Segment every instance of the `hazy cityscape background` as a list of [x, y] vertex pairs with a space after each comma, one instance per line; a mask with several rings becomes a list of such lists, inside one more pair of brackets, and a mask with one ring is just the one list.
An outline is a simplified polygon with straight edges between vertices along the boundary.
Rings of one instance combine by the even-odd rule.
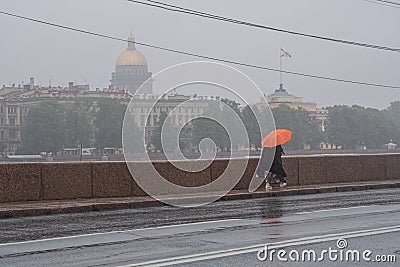
[[[366, 82], [400, 85], [399, 72], [400, 59], [396, 53], [338, 44], [220, 22], [139, 5], [125, 1], [60, 1], [40, 0], [36, 1], [21, 0], [17, 1], [3, 1], [2, 10], [52, 22], [110, 35], [125, 39], [128, 33], [132, 32], [138, 41], [170, 48], [275, 68], [279, 68], [279, 51], [281, 46], [292, 54], [292, 59], [283, 63], [285, 70]], [[124, 43], [71, 32], [0, 15], [2, 43], [0, 57], [0, 84], [17, 84], [34, 76], [40, 85], [67, 85], [69, 81], [101, 88], [108, 86], [117, 56], [124, 47]], [[361, 0], [254, 1], [250, 3], [237, 1], [206, 0], [202, 1], [168, 1], [168, 3], [275, 27], [336, 38], [395, 47], [400, 47], [400, 37], [397, 33], [397, 28], [400, 23], [399, 9], [380, 5]], [[284, 83], [290, 92], [316, 102], [321, 106], [340, 104], [356, 104], [385, 109], [393, 100], [400, 98], [400, 90], [355, 85], [284, 75]], [[154, 73], [175, 64], [198, 59], [138, 46], [146, 56], [150, 70]], [[268, 94], [279, 87], [279, 73], [240, 67], [243, 72], [248, 75]]]
[[322, 266], [363, 266], [362, 262], [399, 267], [400, 207], [400, 0], [84, 0], [0, 0], [0, 266], [24, 267], [61, 266], [284, 266], [314, 266], [317, 261]]
[[[254, 80], [261, 90], [261, 95], [249, 94], [248, 88], [240, 88], [239, 94], [249, 97], [258, 113], [266, 112], [266, 102], [271, 106], [277, 128], [285, 128], [294, 131], [294, 139], [286, 145], [289, 150], [395, 149], [400, 141], [400, 88], [398, 51], [387, 51], [318, 40], [197, 17], [143, 5], [130, 1], [101, 1], [67, 1], [9, 1], [2, 6], [2, 11], [110, 37], [118, 40], [81, 33], [1, 14], [0, 18], [2, 42], [0, 74], [1, 96], [0, 149], [5, 155], [50, 153], [75, 156], [79, 154], [122, 154], [122, 121], [126, 107], [130, 100], [137, 97], [139, 105], [132, 110], [136, 124], [131, 134], [138, 137], [142, 128], [145, 135], [143, 144], [138, 147], [153, 152], [163, 152], [160, 141], [161, 127], [168, 113], [187, 100], [193, 100], [193, 104], [181, 107], [171, 119], [176, 128], [199, 115], [217, 116], [224, 109], [211, 106], [211, 99], [226, 102], [240, 117], [248, 130], [252, 150], [258, 150], [261, 137], [249, 108], [238, 102], [238, 98], [206, 85], [196, 85], [169, 92], [155, 108], [149, 106], [156, 94], [164, 94], [154, 89], [152, 78], [142, 87], [141, 96], [132, 96], [142, 83], [165, 68], [184, 62], [204, 59], [149, 47], [140, 43], [159, 47], [273, 69], [356, 82], [379, 84], [384, 86], [372, 86], [332, 81], [283, 73], [281, 79], [279, 72], [229, 64]], [[400, 37], [395, 31], [400, 22], [399, 9], [362, 0], [342, 1], [256, 1], [251, 4], [222, 1], [169, 1], [168, 3], [228, 17], [303, 33], [395, 48], [400, 47]], [[248, 149], [241, 144], [230, 144], [223, 128], [212, 122], [202, 120], [189, 123], [180, 136], [180, 149], [196, 153], [200, 140], [208, 137], [214, 139], [219, 152]]]

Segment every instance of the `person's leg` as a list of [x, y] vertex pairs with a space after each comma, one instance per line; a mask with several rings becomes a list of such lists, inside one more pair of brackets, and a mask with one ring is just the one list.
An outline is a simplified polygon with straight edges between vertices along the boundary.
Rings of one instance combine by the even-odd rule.
[[287, 186], [287, 177], [282, 177], [281, 180], [281, 187], [283, 187]]
[[272, 189], [272, 186], [270, 185], [272, 178], [272, 173], [270, 172], [268, 172], [266, 176], [266, 190], [268, 190]]

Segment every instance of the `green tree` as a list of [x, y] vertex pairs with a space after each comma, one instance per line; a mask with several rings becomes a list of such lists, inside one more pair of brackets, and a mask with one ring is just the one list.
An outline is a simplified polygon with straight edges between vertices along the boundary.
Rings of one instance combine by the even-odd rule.
[[123, 137], [124, 153], [140, 153], [145, 151], [144, 140], [143, 132], [141, 130], [138, 126], [135, 120], [135, 115], [131, 113], [126, 113], [123, 126], [124, 128]]
[[320, 149], [321, 140], [322, 141], [326, 141], [326, 137], [320, 128], [321, 122], [315, 119], [307, 122], [306, 132], [304, 141], [305, 143], [310, 145], [312, 150], [313, 149]]
[[[168, 113], [164, 112], [161, 112], [159, 117], [158, 120], [156, 128], [152, 131], [151, 136], [151, 142], [153, 145], [156, 151], [159, 151], [164, 152], [164, 150], [171, 151], [178, 149], [174, 144], [173, 140], [178, 137], [178, 133], [172, 125], [170, 118], [168, 118]], [[162, 142], [161, 135], [164, 128], [164, 130], [168, 129], [168, 131], [165, 131], [166, 136], [164, 136], [164, 142]], [[179, 141], [179, 145], [181, 146], [182, 145]]]
[[[192, 142], [194, 146], [198, 147], [201, 140], [208, 138], [212, 139], [217, 147], [222, 151], [230, 151], [231, 147], [231, 141], [225, 128], [217, 121], [223, 121], [221, 117], [227, 115], [225, 114], [222, 106], [216, 102], [213, 101], [209, 103], [207, 110], [203, 115], [210, 118], [198, 118], [193, 121], [193, 125]], [[236, 143], [232, 140], [234, 146], [241, 145]]]
[[192, 142], [194, 146], [198, 147], [201, 140], [208, 138], [214, 141], [215, 145], [222, 151], [230, 151], [230, 142], [228, 134], [222, 125], [215, 121], [207, 118], [196, 118], [193, 123], [193, 129]]
[[396, 102], [392, 102], [388, 108], [382, 111], [386, 119], [387, 119], [393, 123], [394, 127], [391, 132], [391, 138], [396, 144], [400, 143], [400, 101], [394, 101]]
[[329, 120], [328, 133], [329, 141], [333, 143], [340, 144], [345, 148], [349, 149], [353, 149], [360, 145], [364, 145], [370, 148], [382, 148], [384, 144], [391, 140], [397, 131], [395, 123], [386, 116], [385, 117], [385, 112], [370, 108], [353, 105], [352, 107], [346, 106], [336, 106], [329, 108]]
[[352, 108], [347, 106], [336, 106], [328, 108], [329, 112], [328, 137], [329, 142], [342, 145], [343, 148], [354, 148], [357, 146], [358, 140], [354, 123], [357, 123], [354, 121], [355, 116], [354, 112]]
[[250, 145], [254, 146], [258, 151], [261, 147], [261, 140], [260, 127], [257, 121], [256, 112], [259, 112], [257, 107], [251, 108], [249, 107], [251, 106], [247, 106], [242, 110], [241, 115], [241, 117], [246, 129], [248, 136]]
[[92, 126], [90, 120], [89, 112], [87, 103], [80, 101], [76, 101], [72, 106], [67, 109], [66, 114], [66, 132], [65, 147], [76, 147], [82, 144], [84, 146], [90, 146], [90, 136], [92, 133]]
[[162, 152], [163, 150], [161, 138], [162, 126], [163, 128], [164, 123], [167, 118], [168, 115], [165, 111], [161, 112], [159, 117], [158, 120], [156, 128], [151, 132], [151, 136], [150, 141], [156, 151], [160, 151]]
[[319, 144], [322, 139], [322, 134], [319, 128], [319, 123], [310, 119], [309, 112], [303, 109], [293, 109], [286, 105], [281, 105], [278, 107], [273, 109], [272, 112], [274, 116], [276, 127], [278, 129], [287, 129], [292, 131], [293, 135], [292, 140], [287, 143], [286, 147], [290, 149], [300, 150], [304, 149], [304, 145], [307, 144], [311, 145], [312, 148], [319, 148]]
[[62, 149], [65, 139], [65, 109], [60, 104], [56, 103], [43, 102], [31, 109], [27, 117], [25, 125], [22, 128], [22, 145], [18, 153], [39, 153], [43, 151], [56, 153]]
[[98, 110], [95, 116], [96, 116], [95, 125], [97, 129], [96, 134], [96, 146], [101, 149], [105, 147], [122, 147], [122, 129], [124, 116], [126, 109], [126, 105], [121, 104], [118, 100], [110, 99], [101, 99], [98, 103]]
[[383, 112], [387, 118], [389, 118], [396, 126], [400, 127], [400, 101], [394, 101], [396, 102], [392, 102], [389, 107], [385, 110]]

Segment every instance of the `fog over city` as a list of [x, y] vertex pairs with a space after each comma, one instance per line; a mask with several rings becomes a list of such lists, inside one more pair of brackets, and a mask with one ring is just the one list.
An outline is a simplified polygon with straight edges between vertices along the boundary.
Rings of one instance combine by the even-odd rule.
[[324, 266], [399, 266], [400, 256], [400, 0], [15, 0], [0, 1], [0, 266], [222, 266], [314, 266], [317, 262]]
[[[396, 86], [400, 86], [400, 56], [398, 52], [394, 52], [360, 47], [302, 37], [218, 21], [145, 6], [122, 0], [55, 1], [51, 0], [19, 0], [15, 1], [2, 1], [1, 10], [7, 12], [125, 39], [132, 33], [136, 41], [192, 53], [279, 69], [280, 47], [290, 52], [292, 58], [284, 58], [283, 70], [342, 79]], [[35, 82], [40, 85], [67, 85], [70, 80], [80, 84], [90, 84], [93, 89], [108, 87], [117, 57], [126, 47], [126, 43], [83, 34], [1, 15], [0, 85], [29, 83], [29, 77], [35, 77]], [[168, 3], [214, 14], [288, 30], [328, 37], [396, 48], [400, 48], [400, 36], [397, 29], [400, 24], [400, 9], [360, 0], [332, 0], [230, 1], [212, 0], [194, 1], [168, 0]], [[385, 109], [391, 101], [400, 100], [400, 90], [335, 82], [284, 74], [283, 82], [288, 92], [309, 101], [315, 101], [320, 106], [339, 104], [356, 104]], [[155, 73], [175, 64], [202, 59], [167, 52], [137, 45], [137, 49], [141, 51], [147, 59], [149, 71]], [[279, 87], [279, 73], [231, 65], [242, 71], [257, 83], [264, 93], [269, 94]]]

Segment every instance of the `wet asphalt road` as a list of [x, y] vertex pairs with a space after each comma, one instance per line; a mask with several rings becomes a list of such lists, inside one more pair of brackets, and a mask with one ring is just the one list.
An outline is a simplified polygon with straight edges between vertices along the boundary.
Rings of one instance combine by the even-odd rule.
[[[400, 256], [400, 248], [399, 244], [400, 238], [400, 233], [394, 233], [347, 239], [349, 250], [356, 250], [360, 252], [359, 258], [349, 256], [347, 259], [345, 253], [341, 260], [339, 251], [336, 258], [334, 253], [331, 260], [328, 255], [321, 256], [321, 252], [325, 249], [337, 249], [335, 242], [330, 241], [311, 245], [303, 245], [287, 247], [283, 249], [288, 253], [293, 250], [299, 251], [312, 250], [316, 252], [316, 261], [309, 261], [307, 257], [302, 261], [290, 260], [288, 256], [283, 257], [284, 261], [280, 261], [275, 254], [272, 258], [268, 258], [262, 261], [257, 258], [257, 253], [253, 252], [234, 256], [219, 258], [210, 260], [191, 263], [190, 266], [197, 267], [232, 266], [252, 266], [256, 267], [269, 266], [278, 267], [320, 266], [355, 266], [359, 267], [366, 266], [388, 266], [392, 267], [399, 266]], [[364, 261], [362, 254], [365, 250], [370, 250], [374, 253]], [[398, 259], [394, 262], [389, 255], [393, 255]], [[179, 264], [178, 267], [189, 266], [186, 264]], [[379, 263], [376, 259], [377, 255], [378, 257]], [[345, 248], [343, 251], [347, 251]]]
[[[400, 189], [383, 189], [378, 190], [246, 200], [217, 202], [203, 207], [193, 208], [159, 207], [142, 209], [18, 218], [0, 220], [0, 243], [24, 242], [12, 245], [0, 245], [0, 266], [41, 266], [46, 265], [89, 266], [96, 265], [113, 266], [167, 259], [173, 256], [182, 256], [236, 248], [244, 248], [258, 244], [270, 243], [309, 237], [314, 237], [318, 243], [311, 245], [318, 247], [332, 245], [334, 241], [318, 240], [327, 234], [333, 235], [349, 231], [354, 234], [358, 231], [372, 230], [400, 226]], [[202, 261], [198, 259], [190, 263], [184, 262], [179, 266], [287, 266], [280, 263], [262, 263], [257, 260], [255, 252], [243, 253], [236, 255], [212, 258]], [[393, 253], [400, 250], [400, 235], [398, 230], [390, 228], [388, 233], [377, 232], [369, 236], [356, 236], [348, 239], [350, 244], [368, 246], [372, 249], [377, 247], [376, 240], [381, 240], [379, 247], [382, 252]], [[68, 239], [56, 239], [39, 242], [25, 242], [23, 241], [71, 236], [85, 235]], [[88, 234], [112, 232], [121, 231], [117, 233], [86, 235]], [[392, 266], [385, 263], [379, 266]]]

